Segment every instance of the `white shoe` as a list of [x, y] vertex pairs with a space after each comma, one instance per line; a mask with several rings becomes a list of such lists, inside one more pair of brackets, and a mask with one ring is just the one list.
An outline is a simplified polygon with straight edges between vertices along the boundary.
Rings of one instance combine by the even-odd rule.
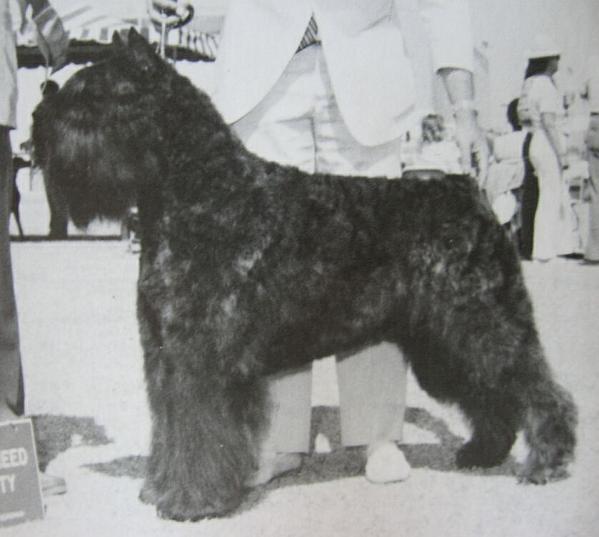
[[370, 446], [368, 450], [368, 458], [365, 470], [366, 479], [372, 483], [381, 484], [402, 481], [409, 477], [411, 468], [403, 453], [394, 442], [388, 441]]

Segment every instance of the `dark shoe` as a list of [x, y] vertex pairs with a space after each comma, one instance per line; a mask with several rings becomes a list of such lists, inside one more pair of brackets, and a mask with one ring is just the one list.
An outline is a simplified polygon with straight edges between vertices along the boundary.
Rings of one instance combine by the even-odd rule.
[[63, 478], [46, 474], [47, 473], [40, 472], [40, 482], [42, 493], [44, 497], [56, 495], [61, 495], [67, 493], [67, 488], [65, 480]]

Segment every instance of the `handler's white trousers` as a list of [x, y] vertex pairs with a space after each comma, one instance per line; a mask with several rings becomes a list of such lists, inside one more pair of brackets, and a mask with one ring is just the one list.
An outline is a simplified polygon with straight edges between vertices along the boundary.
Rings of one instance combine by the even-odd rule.
[[[334, 98], [324, 59], [319, 45], [312, 45], [296, 54], [275, 86], [259, 105], [232, 126], [249, 150], [269, 160], [296, 166], [309, 173], [318, 172], [349, 175], [400, 177], [401, 173], [399, 139], [373, 148], [362, 146], [351, 136], [344, 123]], [[382, 440], [401, 440], [405, 408], [407, 367], [403, 356], [394, 344], [383, 343], [336, 362], [341, 414], [341, 433], [344, 446], [365, 445]], [[270, 428], [264, 443], [265, 448], [277, 452], [309, 452], [312, 382], [312, 368], [308, 366], [292, 372], [271, 376], [268, 383], [272, 408]]]

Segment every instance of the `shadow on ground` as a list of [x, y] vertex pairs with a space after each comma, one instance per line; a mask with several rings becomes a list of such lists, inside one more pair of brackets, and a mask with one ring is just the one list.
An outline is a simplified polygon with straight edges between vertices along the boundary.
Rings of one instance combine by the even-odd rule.
[[122, 237], [115, 235], [92, 235], [76, 234], [61, 238], [52, 238], [47, 235], [28, 234], [23, 237], [16, 235], [11, 235], [11, 241], [16, 242], [62, 242], [106, 242], [123, 241]]
[[[312, 448], [317, 434], [321, 433], [328, 438], [332, 449], [331, 453], [315, 453], [313, 449], [310, 455], [304, 458], [304, 462], [300, 470], [281, 477], [264, 486], [251, 490], [240, 510], [249, 509], [258, 502], [271, 490], [283, 487], [325, 482], [362, 475], [365, 463], [365, 448], [343, 448], [340, 441], [339, 408], [322, 406], [313, 408], [312, 419]], [[412, 468], [426, 468], [436, 471], [470, 473], [474, 475], [514, 475], [517, 470], [517, 463], [510, 457], [500, 466], [490, 469], [458, 470], [454, 462], [456, 452], [463, 443], [464, 439], [452, 433], [443, 420], [437, 418], [422, 408], [409, 408], [406, 413], [406, 422], [431, 433], [438, 439], [437, 443], [410, 444], [401, 446]], [[102, 463], [88, 464], [86, 468], [114, 477], [127, 477], [141, 480], [144, 476], [147, 456], [129, 456]]]
[[90, 446], [105, 445], [113, 442], [106, 435], [104, 427], [97, 425], [92, 417], [78, 417], [58, 415], [37, 415], [32, 418], [37, 447], [38, 463], [41, 471], [45, 471], [49, 463], [56, 457], [67, 450], [75, 444]]

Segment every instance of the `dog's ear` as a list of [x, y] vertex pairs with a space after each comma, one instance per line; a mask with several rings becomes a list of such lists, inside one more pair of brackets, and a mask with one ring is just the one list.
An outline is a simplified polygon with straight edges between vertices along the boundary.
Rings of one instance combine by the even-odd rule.
[[137, 31], [133, 26], [129, 28], [128, 35], [128, 41], [130, 46], [135, 46], [137, 47], [145, 45], [149, 45], [148, 43], [138, 31]]
[[117, 50], [123, 49], [125, 48], [125, 44], [119, 32], [118, 31], [114, 31], [112, 37], [112, 46]]
[[160, 59], [149, 42], [131, 26], [128, 35], [128, 48], [135, 61], [144, 71], [148, 71], [155, 67], [160, 63]]

